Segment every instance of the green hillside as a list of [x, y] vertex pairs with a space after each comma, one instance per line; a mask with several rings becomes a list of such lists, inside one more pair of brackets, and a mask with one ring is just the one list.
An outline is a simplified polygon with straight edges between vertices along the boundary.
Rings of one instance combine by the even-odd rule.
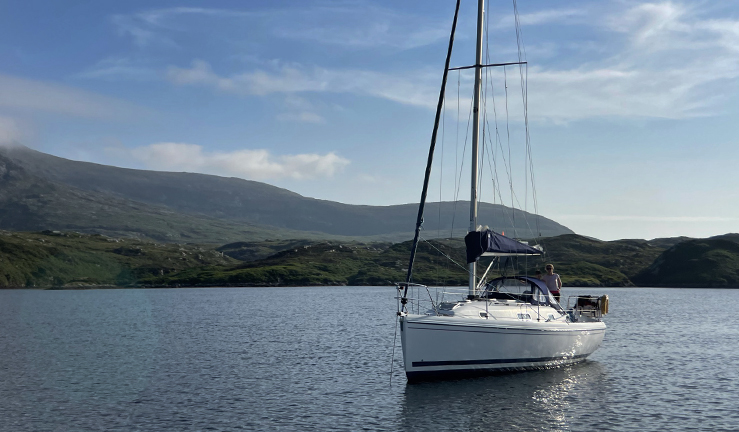
[[[213, 266], [194, 268], [160, 277], [153, 277], [144, 282], [156, 285], [188, 285], [203, 286], [226, 285], [266, 286], [299, 285], [388, 285], [405, 280], [408, 264], [410, 241], [393, 245], [352, 243], [323, 242], [310, 245], [303, 245], [280, 252], [267, 258], [231, 267]], [[466, 272], [439, 254], [434, 248], [439, 249], [464, 264], [463, 248], [441, 241], [419, 244], [413, 279], [418, 283], [437, 285], [462, 285], [466, 280]]]
[[739, 288], [739, 235], [734, 234], [710, 238], [690, 240], [679, 243], [664, 252], [649, 266], [634, 277], [634, 282], [647, 286], [680, 287], [726, 287]]
[[135, 286], [142, 279], [160, 276], [190, 268], [206, 265], [230, 266], [239, 262], [211, 248], [194, 245], [149, 242], [133, 239], [118, 239], [100, 235], [88, 235], [76, 233], [47, 232], [41, 233], [23, 233], [0, 231], [0, 287], [36, 287], [40, 288], [100, 286]]
[[[266, 258], [253, 260], [232, 268], [216, 267], [188, 269], [182, 272], [151, 279], [146, 282], [164, 285], [180, 284], [195, 285], [384, 285], [405, 280], [411, 243], [405, 242], [392, 245], [325, 242], [318, 244], [293, 244], [286, 250]], [[630, 278], [648, 266], [664, 249], [642, 240], [599, 241], [576, 235], [565, 235], [541, 240], [547, 256], [507, 261], [502, 264], [508, 274], [527, 271], [532, 275], [537, 268], [543, 271], [545, 261], [553, 263], [566, 286], [634, 286]], [[414, 282], [432, 285], [466, 285], [467, 279], [464, 244], [460, 238], [420, 242], [414, 270]], [[235, 247], [228, 245], [218, 249], [233, 254]], [[480, 267], [484, 268], [488, 262], [481, 260]], [[453, 262], [443, 256], [449, 256]]]
[[653, 262], [666, 248], [657, 245], [668, 241], [664, 239], [658, 243], [641, 240], [631, 240], [601, 241], [577, 235], [563, 235], [555, 237], [542, 239], [541, 242], [546, 252], [545, 260], [554, 264], [556, 272], [560, 274], [565, 285], [570, 286], [630, 286], [634, 285], [632, 278]]
[[[0, 287], [72, 288], [102, 286], [134, 287], [221, 286], [384, 285], [405, 280], [411, 242], [396, 243], [341, 241], [276, 240], [231, 243], [218, 247], [193, 244], [177, 244], [67, 232], [16, 232], [0, 231]], [[565, 235], [541, 240], [547, 254], [543, 257], [502, 261], [503, 271], [508, 274], [543, 270], [544, 263], [553, 263], [565, 286], [620, 286], [739, 287], [739, 235], [728, 235], [707, 239], [682, 241], [667, 249], [643, 240], [600, 241], [576, 235]], [[430, 285], [466, 286], [467, 280], [464, 246], [460, 238], [420, 242], [414, 268], [414, 282]], [[486, 262], [482, 258], [479, 268], [484, 269]], [[671, 243], [667, 238], [657, 244]]]

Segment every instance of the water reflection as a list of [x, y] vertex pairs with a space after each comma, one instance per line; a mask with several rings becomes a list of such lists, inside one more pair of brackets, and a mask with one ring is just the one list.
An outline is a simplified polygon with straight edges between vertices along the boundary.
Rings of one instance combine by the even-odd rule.
[[453, 430], [569, 430], [573, 417], [577, 417], [577, 424], [597, 423], [598, 405], [604, 403], [609, 386], [605, 366], [597, 362], [588, 361], [583, 363], [563, 368], [453, 381], [419, 383], [406, 386], [401, 414], [401, 425], [403, 430], [430, 430], [441, 428]]

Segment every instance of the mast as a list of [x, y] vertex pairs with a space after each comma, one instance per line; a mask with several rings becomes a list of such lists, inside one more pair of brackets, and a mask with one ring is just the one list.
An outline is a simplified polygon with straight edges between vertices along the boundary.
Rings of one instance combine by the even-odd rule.
[[[471, 179], [470, 218], [470, 232], [476, 231], [477, 226], [478, 198], [477, 184], [478, 178], [478, 143], [479, 137], [481, 81], [483, 46], [483, 28], [484, 0], [478, 0], [477, 31], [476, 59], [474, 68], [475, 72], [473, 114], [472, 148]], [[469, 296], [473, 298], [476, 294], [476, 263], [474, 262], [469, 264]]]

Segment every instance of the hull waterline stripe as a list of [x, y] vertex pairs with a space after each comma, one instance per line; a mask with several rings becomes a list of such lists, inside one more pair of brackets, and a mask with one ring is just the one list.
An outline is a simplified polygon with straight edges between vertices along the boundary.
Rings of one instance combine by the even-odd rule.
[[[568, 336], [572, 333], [585, 332], [589, 332], [595, 334], [604, 333], [605, 329], [561, 329], [554, 330], [546, 329], [526, 328], [504, 327], [490, 327], [450, 324], [433, 323], [423, 322], [407, 322], [407, 328], [415, 330], [449, 331], [464, 332], [500, 333], [523, 334], [531, 334], [531, 332], [541, 333], [548, 333], [545, 335], [558, 335]], [[447, 328], [423, 328], [422, 326], [438, 326]], [[478, 330], [466, 330], [471, 328]], [[456, 328], [465, 328], [463, 329], [454, 329]]]
[[496, 359], [474, 360], [461, 360], [439, 361], [428, 361], [412, 362], [412, 367], [452, 366], [461, 365], [476, 365], [499, 364], [528, 363], [533, 363], [563, 360], [574, 360], [587, 357], [590, 354], [582, 354], [584, 355], [557, 357], [529, 358], [511, 359]]

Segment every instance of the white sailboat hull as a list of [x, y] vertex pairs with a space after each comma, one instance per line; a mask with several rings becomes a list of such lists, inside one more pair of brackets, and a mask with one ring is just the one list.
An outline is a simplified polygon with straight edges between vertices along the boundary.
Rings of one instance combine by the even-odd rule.
[[452, 375], [467, 375], [555, 367], [582, 361], [599, 347], [604, 337], [606, 325], [602, 322], [560, 322], [503, 320], [464, 318], [424, 315], [405, 315], [400, 318], [403, 353], [406, 374], [409, 380], [413, 380]]

